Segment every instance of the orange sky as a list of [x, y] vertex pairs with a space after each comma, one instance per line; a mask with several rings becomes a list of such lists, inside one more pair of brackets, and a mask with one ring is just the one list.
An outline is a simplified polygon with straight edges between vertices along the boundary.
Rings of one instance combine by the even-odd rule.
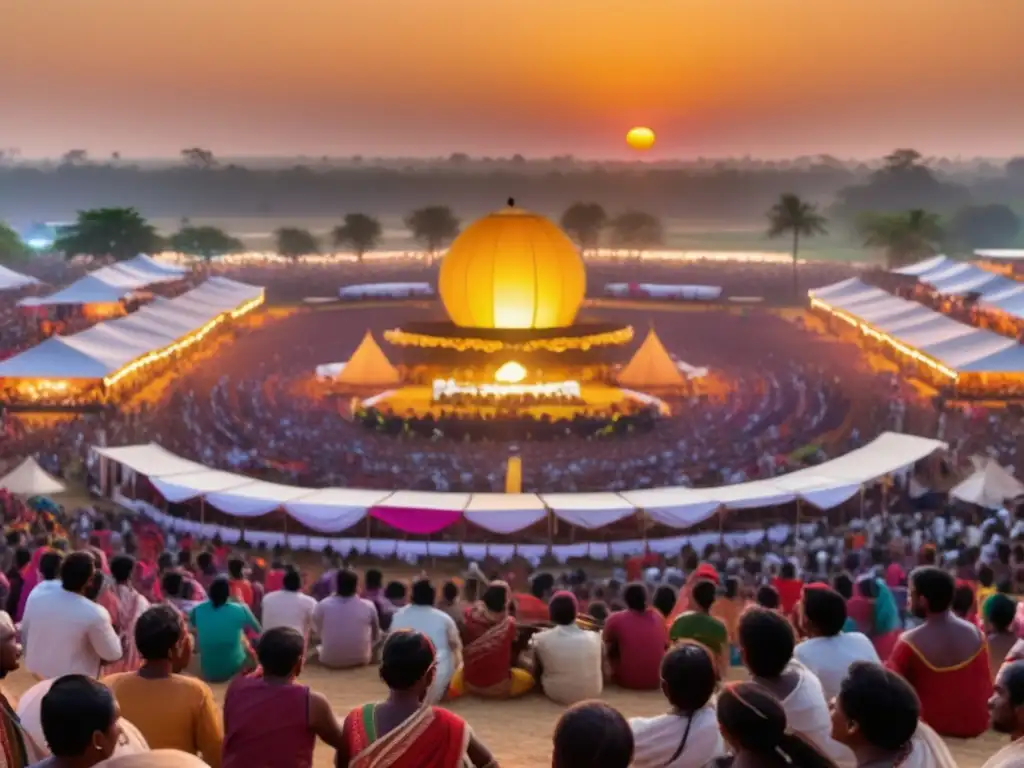
[[0, 147], [20, 147], [25, 155], [53, 155], [77, 146], [98, 154], [173, 155], [183, 146], [207, 146], [220, 155], [293, 154], [432, 155], [464, 150], [476, 154], [572, 154], [603, 157], [624, 156], [623, 133], [632, 124], [651, 124], [660, 138], [652, 159], [730, 154], [781, 156], [820, 152], [871, 155], [907, 144], [930, 154], [1024, 154], [1024, 61], [1018, 40], [1024, 24], [1023, 0], [389, 0], [9, 0], [3, 3], [0, 54]]

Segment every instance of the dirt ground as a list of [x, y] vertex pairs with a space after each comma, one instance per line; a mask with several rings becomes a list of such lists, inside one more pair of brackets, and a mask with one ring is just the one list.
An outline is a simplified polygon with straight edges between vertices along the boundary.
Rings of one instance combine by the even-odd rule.
[[[533, 768], [550, 764], [552, 732], [563, 708], [535, 693], [519, 700], [494, 702], [471, 698], [454, 702], [450, 708], [468, 721], [475, 732], [505, 768]], [[379, 700], [387, 693], [374, 668], [345, 671], [329, 671], [319, 666], [309, 666], [302, 676], [302, 681], [328, 697], [339, 719], [355, 708], [367, 702]], [[650, 716], [664, 713], [668, 707], [660, 693], [627, 691], [616, 688], [607, 689], [602, 698], [628, 716]], [[1006, 742], [1004, 736], [990, 732], [977, 740], [949, 742], [960, 768], [978, 768]], [[32, 680], [26, 672], [20, 670], [3, 682], [8, 694], [19, 696], [31, 686]], [[315, 763], [316, 768], [330, 768], [333, 764], [333, 752], [318, 745]], [[225, 685], [213, 685], [218, 701], [222, 701]]]

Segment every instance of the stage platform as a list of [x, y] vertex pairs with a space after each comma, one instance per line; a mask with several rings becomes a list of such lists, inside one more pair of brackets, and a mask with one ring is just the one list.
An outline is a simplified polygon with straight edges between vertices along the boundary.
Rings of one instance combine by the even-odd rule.
[[[601, 384], [583, 384], [580, 388], [582, 404], [542, 404], [517, 408], [518, 412], [539, 418], [545, 415], [553, 419], [569, 419], [584, 413], [610, 414], [617, 409], [622, 410], [637, 406], [656, 405], [664, 416], [669, 414], [668, 406], [661, 400], [646, 394]], [[443, 413], [480, 414], [486, 417], [495, 415], [499, 408], [474, 405], [460, 407], [454, 404], [433, 402], [433, 387], [412, 385], [385, 392], [363, 401], [363, 405], [381, 410], [390, 410], [398, 414], [414, 414], [421, 417], [431, 414], [436, 418]]]

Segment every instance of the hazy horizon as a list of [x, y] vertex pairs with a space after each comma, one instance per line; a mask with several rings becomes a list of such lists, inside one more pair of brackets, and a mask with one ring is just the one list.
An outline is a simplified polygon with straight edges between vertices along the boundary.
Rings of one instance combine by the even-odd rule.
[[[850, 159], [879, 157], [896, 147], [913, 146], [925, 155], [1009, 157], [1024, 151], [1024, 60], [1018, 54], [1017, 30], [1024, 26], [1024, 4], [997, 0], [835, 0], [825, 5], [796, 0], [671, 0], [518, 0], [514, 2], [371, 0], [306, 0], [292, 7], [273, 0], [183, 0], [161, 4], [122, 0], [94, 0], [88, 3], [21, 2], [4, 9], [5, 44], [0, 49], [1, 148], [18, 148], [26, 158], [56, 156], [80, 147], [99, 157], [174, 158], [183, 147], [202, 146], [223, 157], [340, 157], [435, 158], [461, 151], [476, 157], [572, 155], [592, 160], [680, 160], [751, 155], [768, 160], [824, 154]], [[637, 156], [625, 147], [623, 136], [632, 125], [649, 125], [659, 136], [653, 152]]]

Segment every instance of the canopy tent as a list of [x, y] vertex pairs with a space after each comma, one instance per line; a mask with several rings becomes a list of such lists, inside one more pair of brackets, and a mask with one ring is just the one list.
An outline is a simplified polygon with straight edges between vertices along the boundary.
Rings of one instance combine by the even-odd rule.
[[4, 266], [0, 265], [0, 291], [7, 290], [17, 290], [30, 285], [38, 284], [41, 282], [33, 277], [16, 272]]
[[341, 287], [338, 292], [339, 298], [348, 300], [355, 299], [390, 297], [395, 298], [407, 298], [417, 296], [431, 296], [435, 294], [434, 288], [428, 282], [383, 282], [379, 283], [367, 283], [355, 284]]
[[965, 502], [991, 509], [998, 509], [1011, 500], [1024, 495], [1024, 484], [993, 459], [987, 458], [975, 457], [974, 461], [976, 469], [973, 474], [952, 488], [949, 492], [950, 496]]
[[338, 488], [312, 489], [265, 482], [238, 474], [208, 468], [175, 455], [154, 444], [110, 448], [94, 447], [92, 452], [144, 476], [171, 502], [200, 498], [225, 513], [238, 517], [254, 517], [280, 509], [314, 531], [336, 533], [352, 527], [369, 515], [408, 533], [433, 533], [463, 519], [492, 532], [507, 534], [528, 528], [551, 514], [570, 524], [587, 529], [598, 529], [642, 512], [663, 525], [679, 529], [688, 528], [713, 515], [718, 509], [753, 509], [800, 500], [826, 510], [854, 497], [866, 483], [905, 469], [946, 445], [938, 440], [888, 432], [855, 451], [819, 465], [774, 478], [711, 488], [668, 487], [611, 493], [480, 494]]
[[178, 281], [187, 275], [187, 270], [161, 264], [144, 255], [140, 255], [130, 260], [95, 270], [57, 292], [45, 297], [37, 297], [25, 306], [109, 304], [118, 302], [133, 292], [158, 283]]
[[652, 327], [643, 342], [631, 359], [618, 374], [618, 383], [625, 387], [642, 391], [678, 388], [686, 385], [686, 377], [670, 356]]
[[921, 278], [923, 275], [934, 274], [941, 271], [956, 263], [945, 255], [937, 255], [916, 263], [900, 268], [893, 270], [894, 273]]
[[209, 287], [205, 284], [175, 299], [160, 299], [128, 316], [97, 324], [77, 334], [51, 337], [40, 344], [0, 363], [0, 377], [42, 380], [91, 379], [108, 379], [135, 361], [170, 348], [188, 343], [229, 313], [233, 316], [252, 308], [262, 301], [263, 288], [229, 281], [230, 285], [218, 284]]
[[361, 342], [339, 373], [335, 381], [341, 384], [358, 387], [385, 387], [398, 384], [401, 379], [399, 372], [390, 362], [368, 329]]
[[[811, 292], [812, 306], [822, 307], [872, 335], [876, 330], [903, 351], [913, 355], [954, 379], [960, 373], [1024, 373], [1024, 365], [1014, 370], [1011, 366], [1024, 361], [1024, 354], [1012, 352], [1019, 345], [1011, 338], [966, 324], [921, 305], [879, 291], [880, 295], [870, 294], [854, 278]], [[970, 264], [943, 265], [942, 272], [962, 274]]]
[[13, 494], [28, 496], [58, 494], [65, 491], [66, 486], [48, 473], [30, 456], [25, 459], [14, 469], [0, 478], [0, 488], [5, 489]]

